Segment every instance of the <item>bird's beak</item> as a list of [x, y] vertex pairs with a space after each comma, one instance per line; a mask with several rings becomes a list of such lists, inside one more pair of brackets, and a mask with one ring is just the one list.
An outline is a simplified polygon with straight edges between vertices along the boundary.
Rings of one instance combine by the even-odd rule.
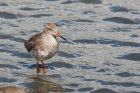
[[60, 32], [56, 32], [56, 36], [61, 38], [65, 40], [66, 41], [68, 40], [62, 36], [61, 36]]

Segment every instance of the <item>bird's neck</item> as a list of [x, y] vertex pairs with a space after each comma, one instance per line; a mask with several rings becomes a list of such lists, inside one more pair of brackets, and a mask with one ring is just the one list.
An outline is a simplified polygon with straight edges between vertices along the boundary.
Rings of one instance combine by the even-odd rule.
[[42, 33], [44, 37], [48, 36], [52, 36], [53, 37], [57, 40], [56, 36], [53, 36], [53, 35], [48, 32], [50, 31], [43, 31]]
[[49, 31], [49, 29], [48, 28], [44, 28], [43, 31], [44, 33], [48, 33]]
[[51, 36], [50, 35], [56, 39], [57, 41], [57, 37], [52, 35], [52, 34], [49, 33], [49, 30], [51, 29], [45, 28], [44, 29], [42, 33], [44, 36], [49, 36], [47, 35]]

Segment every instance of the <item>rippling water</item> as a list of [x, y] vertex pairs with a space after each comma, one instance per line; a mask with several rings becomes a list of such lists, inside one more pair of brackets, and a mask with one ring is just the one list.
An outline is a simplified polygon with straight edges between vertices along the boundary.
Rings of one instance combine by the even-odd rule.
[[[47, 93], [53, 92], [84, 93], [139, 93], [140, 91], [140, 36], [139, 32], [140, 26], [140, 13], [139, 0], [21, 0], [0, 0], [0, 67], [0, 86], [15, 86], [19, 88], [23, 89], [28, 93]], [[23, 39], [27, 39], [31, 36], [43, 30], [43, 25], [49, 22], [54, 22], [59, 26], [59, 30], [64, 36], [70, 40], [73, 44], [60, 40], [60, 48], [56, 56], [46, 61], [46, 65], [48, 68], [46, 76], [41, 72], [39, 77], [36, 77], [36, 73], [34, 66], [35, 60], [28, 54], [23, 45]]]

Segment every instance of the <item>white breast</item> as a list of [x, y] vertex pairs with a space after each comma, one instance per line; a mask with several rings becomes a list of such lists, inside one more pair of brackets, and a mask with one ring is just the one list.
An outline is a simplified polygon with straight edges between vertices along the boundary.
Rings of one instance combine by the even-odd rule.
[[54, 55], [58, 49], [58, 43], [56, 39], [51, 35], [50, 34], [47, 34], [43, 35], [40, 42], [42, 42], [40, 44], [42, 45], [37, 45], [35, 48], [30, 51], [30, 54], [38, 60], [43, 60], [53, 57], [51, 56], [55, 56]]
[[48, 34], [47, 36], [43, 36], [42, 40], [44, 45], [45, 46], [49, 49], [52, 50], [58, 46], [58, 42], [57, 41], [52, 35]]

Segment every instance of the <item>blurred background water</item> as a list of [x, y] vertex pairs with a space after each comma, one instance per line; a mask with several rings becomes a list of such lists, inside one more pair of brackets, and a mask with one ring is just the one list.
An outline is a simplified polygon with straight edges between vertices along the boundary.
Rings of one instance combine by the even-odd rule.
[[[51, 93], [55, 92], [80, 93], [139, 93], [140, 91], [140, 35], [139, 31], [140, 27], [140, 4], [139, 0], [0, 0], [0, 86], [15, 86], [25, 90], [28, 93]], [[36, 73], [35, 69], [32, 67], [35, 61], [27, 52], [24, 47], [23, 43], [23, 39], [27, 39], [33, 35], [43, 30], [43, 25], [49, 22], [52, 22], [57, 24], [60, 32], [68, 39], [74, 43], [72, 44], [68, 43], [60, 39], [60, 48], [56, 56], [46, 61], [48, 67], [47, 71], [47, 75], [43, 75], [41, 72], [39, 77], [35, 77]]]

